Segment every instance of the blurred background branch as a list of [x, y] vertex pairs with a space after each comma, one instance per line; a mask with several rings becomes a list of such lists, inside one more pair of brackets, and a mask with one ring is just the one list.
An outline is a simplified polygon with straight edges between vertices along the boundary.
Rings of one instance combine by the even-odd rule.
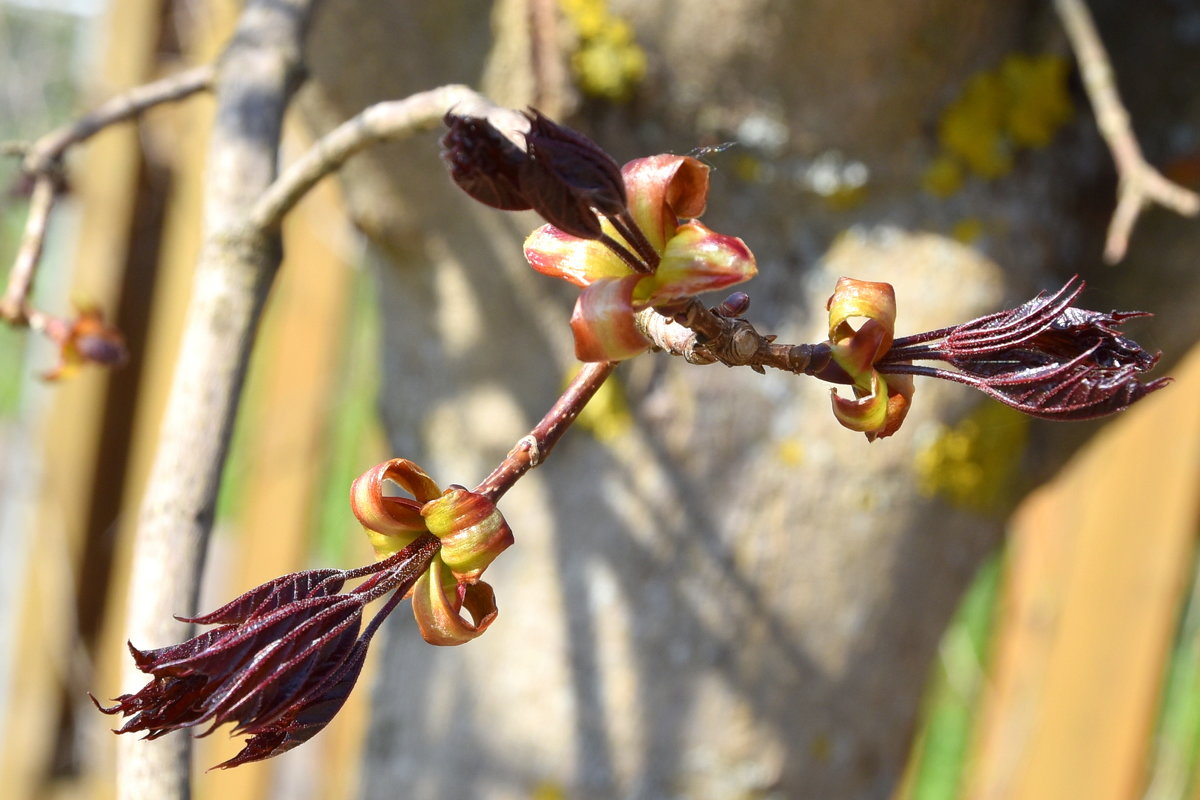
[[[503, 615], [489, 636], [455, 654], [420, 646], [402, 619], [392, 621], [382, 679], [373, 697], [363, 682], [342, 719], [282, 761], [196, 776], [195, 797], [286, 797], [495, 796], [888, 797], [925, 800], [970, 796], [1057, 798], [1086, 779], [1102, 797], [1190, 797], [1196, 789], [1195, 626], [1189, 616], [1196, 513], [1194, 374], [1196, 225], [1164, 215], [1144, 215], [1122, 271], [1098, 274], [1112, 165], [1076, 90], [1052, 69], [1068, 48], [1050, 5], [934, 3], [902, 13], [890, 2], [850, 9], [808, 3], [664, 10], [659, 2], [431, 4], [330, 0], [310, 40], [310, 80], [283, 135], [282, 162], [304, 162], [312, 141], [375, 104], [457, 80], [519, 107], [537, 101], [625, 157], [738, 139], [742, 147], [714, 155], [713, 226], [741, 234], [760, 256], [761, 276], [748, 288], [767, 328], [800, 342], [821, 335], [816, 313], [839, 273], [897, 283], [904, 329], [923, 330], [995, 308], [1082, 271], [1097, 305], [1157, 311], [1140, 329], [1180, 381], [1107, 429], [1033, 427], [935, 387], [919, 386], [912, 426], [872, 449], [829, 422], [826, 391], [797, 379], [692, 369], [648, 356], [617, 370], [588, 420], [504, 500], [519, 543], [496, 566]], [[421, 458], [444, 481], [477, 481], [545, 409], [569, 369], [568, 298], [527, 274], [519, 244], [534, 222], [475, 208], [449, 188], [430, 133], [416, 147], [371, 149], [345, 162], [345, 205], [334, 182], [317, 185], [283, 221], [288, 257], [266, 310], [220, 492], [172, 530], [192, 536], [216, 514], [205, 587], [213, 602], [294, 568], [356, 564], [367, 551], [346, 511], [345, 488], [362, 466], [392, 454]], [[116, 743], [83, 691], [114, 692], [125, 641], [156, 643], [126, 626], [126, 609], [164, 622], [193, 608], [188, 586], [153, 612], [126, 590], [144, 476], [165, 469], [154, 453], [178, 344], [200, 246], [201, 190], [213, 98], [202, 96], [98, 133], [68, 161], [67, 183], [56, 199], [34, 301], [42, 308], [78, 292], [112, 310], [134, 357], [123, 372], [87, 371], [51, 394], [30, 377], [47, 354], [31, 337], [0, 329], [0, 491], [5, 659], [0, 783], [17, 798], [112, 797]], [[1196, 96], [1196, 19], [1180, 3], [1140, 7], [1102, 0], [1091, 4], [1146, 155], [1173, 181], [1191, 186], [1200, 121], [1184, 98]], [[102, 97], [216, 60], [241, 8], [113, 0], [104, 67], [85, 70]], [[26, 80], [1, 99], [57, 97], [51, 65], [89, 50], [67, 35], [50, 57], [28, 52], [34, 37], [8, 21], [6, 54], [48, 83]], [[956, 142], [975, 155], [951, 192], [922, 173]], [[0, 131], [2, 138], [30, 142], [75, 113], [63, 99], [55, 117]], [[1056, 122], [1044, 143], [1023, 145], [1017, 122], [1047, 106]], [[221, 732], [198, 743], [200, 767], [226, 759], [236, 747]], [[225, 448], [216, 410], [190, 458]], [[251, 214], [273, 222], [297, 197], [289, 190]], [[5, 224], [14, 251], [26, 207], [13, 196]], [[978, 87], [994, 116], [971, 116]], [[143, 552], [138, 570], [161, 571]]]
[[1118, 170], [1118, 203], [1109, 226], [1104, 255], [1109, 264], [1123, 260], [1136, 219], [1147, 206], [1158, 204], [1186, 216], [1196, 216], [1200, 211], [1200, 195], [1167, 179], [1146, 161], [1133, 130], [1128, 112], [1121, 100], [1112, 66], [1084, 0], [1055, 0], [1055, 6], [1073, 48], [1098, 126], [1111, 151]]
[[[181, 638], [174, 614], [195, 614], [222, 473], [261, 312], [283, 255], [278, 233], [245, 227], [245, 215], [276, 176], [284, 114], [303, 73], [302, 49], [313, 5], [309, 0], [266, 0], [247, 5], [213, 79], [216, 111], [205, 174], [204, 235], [195, 280], [153, 464], [140, 507], [132, 561], [127, 626], [129, 640], [144, 648], [168, 645]], [[118, 746], [118, 795], [126, 800], [172, 799], [190, 797], [191, 738], [176, 734], [151, 742], [121, 742]], [[130, 662], [122, 685], [128, 689], [141, 682], [141, 675]]]

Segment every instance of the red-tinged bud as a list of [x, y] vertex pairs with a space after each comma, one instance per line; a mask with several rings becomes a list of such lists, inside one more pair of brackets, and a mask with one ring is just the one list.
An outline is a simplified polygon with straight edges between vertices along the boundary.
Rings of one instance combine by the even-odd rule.
[[[440, 646], [453, 646], [463, 644], [481, 635], [498, 616], [494, 593], [486, 582], [463, 583], [457, 580], [449, 567], [436, 560], [416, 585], [412, 597], [414, 616], [422, 636], [427, 643]], [[465, 610], [470, 617], [469, 621], [461, 614]]]
[[[1117, 331], [1126, 320], [1149, 315], [1135, 311], [1097, 312], [1073, 307], [1085, 285], [1076, 276], [1055, 293], [1043, 292], [1019, 306], [955, 326], [893, 340], [891, 330], [895, 317], [895, 300], [890, 286], [841, 278], [829, 305], [832, 364], [815, 374], [830, 381], [853, 383], [855, 400], [834, 399], [835, 414], [842, 423], [875, 438], [889, 435], [897, 429], [912, 399], [912, 376], [936, 377], [969, 385], [1002, 403], [1030, 415], [1053, 420], [1086, 420], [1115, 413], [1171, 382], [1166, 377], [1143, 382], [1138, 376], [1154, 367], [1159, 358]], [[875, 431], [868, 428], [879, 420], [883, 387], [887, 386], [886, 421]], [[949, 369], [912, 363], [923, 360], [938, 360], [950, 365]], [[846, 321], [853, 317], [869, 318], [857, 331]]]
[[525, 242], [525, 257], [536, 270], [588, 288], [577, 305], [572, 320], [578, 358], [599, 361], [620, 360], [642, 352], [650, 345], [634, 325], [633, 314], [651, 306], [666, 307], [704, 292], [722, 289], [753, 277], [758, 269], [753, 255], [742, 240], [714, 232], [692, 219], [704, 212], [709, 184], [709, 168], [694, 157], [664, 154], [632, 161], [621, 168], [592, 140], [532, 110], [525, 115], [524, 147], [513, 150], [514, 137], [483, 118], [452, 114], [445, 118], [451, 130], [443, 137], [443, 154], [457, 183], [476, 198], [500, 208], [532, 207], [550, 223], [533, 232]]
[[[828, 301], [831, 366], [817, 376], [839, 381], [849, 380], [855, 399], [842, 398], [835, 390], [831, 390], [834, 416], [847, 428], [864, 433], [870, 441], [892, 435], [900, 426], [907, 413], [913, 392], [912, 380], [883, 379], [875, 365], [891, 345], [896, 311], [894, 291], [890, 284], [864, 281], [843, 277], [838, 280], [833, 294]], [[850, 323], [850, 319], [865, 319], [857, 330]]]
[[453, 486], [440, 497], [425, 504], [421, 511], [430, 532], [441, 540], [442, 546], [439, 557], [460, 581], [474, 582], [499, 554], [513, 543], [514, 537], [502, 515], [491, 500], [479, 494], [475, 494], [460, 486]]
[[587, 288], [577, 302], [571, 323], [575, 335], [577, 357], [586, 361], [622, 360], [645, 351], [650, 343], [638, 332], [632, 316], [648, 306], [659, 306], [749, 280], [758, 272], [754, 256], [742, 240], [714, 232], [697, 221], [677, 226], [661, 255], [657, 270], [651, 274], [636, 272], [597, 241], [575, 238], [549, 225], [535, 230], [525, 241], [525, 257], [536, 270]]
[[[438, 576], [435, 584], [427, 574], [413, 591], [413, 612], [423, 636], [433, 644], [459, 644], [479, 636], [495, 616], [494, 597], [490, 610], [481, 605], [482, 590], [472, 588], [495, 558], [514, 542], [514, 536], [499, 510], [489, 498], [455, 485], [443, 492], [419, 466], [405, 459], [392, 459], [365, 472], [352, 484], [351, 504], [378, 556], [384, 559], [425, 534], [436, 536], [441, 546], [428, 574]], [[414, 497], [410, 498], [389, 496], [384, 487], [390, 479]], [[463, 609], [473, 616], [474, 623], [460, 617]], [[456, 584], [458, 588], [441, 585], [447, 582]]]
[[715, 310], [718, 315], [728, 318], [736, 318], [744, 316], [749, 310], [751, 299], [747, 293], [739, 291], [734, 292], [727, 296]]
[[576, 356], [580, 361], [591, 362], [624, 360], [647, 350], [651, 343], [637, 328], [634, 322], [634, 306], [631, 295], [642, 279], [635, 275], [616, 280], [602, 280], [588, 287], [578, 298], [570, 322], [576, 345]]
[[94, 306], [80, 306], [76, 318], [69, 320], [50, 317], [43, 322], [43, 331], [59, 348], [59, 365], [41, 376], [45, 381], [54, 381], [70, 377], [75, 374], [87, 363], [108, 367], [124, 366], [129, 357], [122, 334], [115, 328], [106, 324], [101, 310]]
[[[478, 577], [513, 540], [512, 532], [491, 499], [456, 485], [443, 492], [419, 466], [405, 459], [393, 459], [372, 468], [355, 480], [351, 492], [352, 509], [367, 530], [381, 560], [355, 570], [319, 569], [282, 576], [257, 587], [212, 612], [180, 620], [216, 626], [181, 644], [145, 651], [129, 646], [137, 667], [153, 677], [138, 693], [121, 695], [112, 706], [98, 709], [127, 718], [117, 733], [144, 732], [151, 739], [179, 729], [235, 723], [234, 733], [250, 736], [241, 752], [218, 767], [226, 768], [268, 758], [291, 749], [321, 731], [344, 704], [359, 675], [370, 640], [401, 599], [412, 595], [414, 616], [425, 640], [438, 645], [462, 644], [482, 634], [498, 616], [493, 590]], [[364, 607], [390, 594], [385, 604], [360, 633]], [[350, 591], [342, 592], [347, 579], [366, 579]], [[412, 496], [398, 497], [386, 490], [391, 483]]]

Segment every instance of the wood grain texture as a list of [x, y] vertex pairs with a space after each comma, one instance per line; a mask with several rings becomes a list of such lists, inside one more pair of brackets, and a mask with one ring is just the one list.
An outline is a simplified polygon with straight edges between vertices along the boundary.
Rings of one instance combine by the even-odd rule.
[[1176, 384], [1125, 414], [1095, 438], [1052, 483], [1031, 496], [1014, 517], [997, 657], [990, 683], [969, 797], [1035, 800], [1070, 797], [1122, 800], [1141, 796], [1147, 755], [1171, 644], [1191, 568], [1200, 508], [1200, 411], [1194, 399], [1200, 391], [1200, 349], [1195, 349], [1175, 370]]

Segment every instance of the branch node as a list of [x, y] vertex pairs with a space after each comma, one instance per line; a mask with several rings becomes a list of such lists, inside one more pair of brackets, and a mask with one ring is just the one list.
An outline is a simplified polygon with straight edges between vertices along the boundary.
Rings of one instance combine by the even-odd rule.
[[519, 452], [524, 446], [524, 450], [528, 455], [530, 467], [534, 468], [540, 465], [542, 461], [542, 455], [538, 441], [533, 435], [527, 434], [518, 441], [512, 452]]

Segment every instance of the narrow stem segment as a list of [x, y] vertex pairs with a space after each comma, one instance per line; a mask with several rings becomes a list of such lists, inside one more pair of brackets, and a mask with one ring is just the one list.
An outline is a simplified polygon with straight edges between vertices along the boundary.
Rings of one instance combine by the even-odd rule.
[[285, 216], [306, 193], [325, 177], [337, 171], [354, 155], [375, 144], [385, 141], [395, 141], [427, 127], [439, 124], [447, 112], [458, 107], [470, 106], [475, 113], [484, 114], [495, 108], [488, 99], [463, 85], [447, 85], [399, 100], [382, 102], [369, 107], [325, 135], [284, 171], [255, 204], [249, 215], [249, 225], [264, 230], [276, 230]]
[[0, 303], [0, 317], [14, 325], [28, 324], [31, 316], [28, 301], [37, 267], [42, 255], [49, 218], [57, 192], [57, 176], [42, 175], [35, 182], [31, 198], [29, 211], [21, 241], [4, 296]]
[[797, 374], [819, 375], [829, 363], [831, 353], [827, 343], [794, 345], [776, 342], [776, 335], [761, 335], [748, 320], [737, 317], [726, 317], [706, 307], [698, 300], [692, 298], [681, 302], [638, 312], [634, 320], [638, 330], [656, 346], [672, 355], [680, 356], [690, 363], [700, 365], [720, 362], [727, 366], [747, 366], [760, 373], [768, 367]]
[[215, 71], [213, 65], [203, 65], [128, 90], [111, 98], [92, 111], [40, 138], [29, 150], [25, 157], [23, 168], [27, 173], [38, 174], [52, 168], [68, 148], [85, 140], [107, 127], [133, 118], [158, 105], [183, 99], [212, 87]]
[[617, 362], [596, 362], [585, 364], [552, 407], [530, 433], [519, 441], [495, 470], [473, 490], [477, 493], [483, 495], [495, 503], [527, 472], [542, 463], [585, 406], [617, 366]]

